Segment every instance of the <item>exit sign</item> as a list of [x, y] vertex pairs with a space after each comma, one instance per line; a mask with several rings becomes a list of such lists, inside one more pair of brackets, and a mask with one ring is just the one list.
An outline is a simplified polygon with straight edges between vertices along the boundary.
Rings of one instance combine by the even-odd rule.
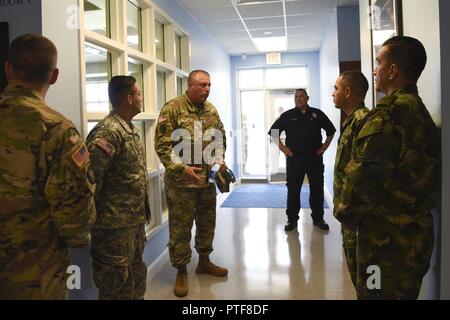
[[281, 53], [279, 52], [273, 52], [271, 53], [267, 53], [266, 56], [266, 64], [271, 65], [277, 65], [281, 64]]

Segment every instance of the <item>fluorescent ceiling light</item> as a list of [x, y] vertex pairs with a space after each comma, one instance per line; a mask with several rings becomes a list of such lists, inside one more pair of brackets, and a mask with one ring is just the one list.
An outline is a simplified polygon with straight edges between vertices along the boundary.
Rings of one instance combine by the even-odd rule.
[[287, 50], [287, 37], [265, 37], [263, 38], [254, 38], [252, 39], [259, 52], [283, 51]]

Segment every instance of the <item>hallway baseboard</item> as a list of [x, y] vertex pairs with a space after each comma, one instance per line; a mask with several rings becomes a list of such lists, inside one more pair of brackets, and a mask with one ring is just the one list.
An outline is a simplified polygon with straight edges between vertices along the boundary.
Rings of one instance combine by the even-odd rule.
[[168, 248], [166, 248], [154, 261], [147, 269], [147, 283], [153, 279], [167, 264], [170, 264], [170, 260], [168, 252]]

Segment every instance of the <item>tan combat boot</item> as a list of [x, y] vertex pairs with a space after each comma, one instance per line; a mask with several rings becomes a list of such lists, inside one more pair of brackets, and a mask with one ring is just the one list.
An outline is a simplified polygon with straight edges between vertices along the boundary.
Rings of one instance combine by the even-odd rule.
[[198, 274], [207, 274], [218, 277], [223, 277], [227, 276], [228, 272], [229, 271], [225, 268], [224, 268], [217, 266], [211, 262], [210, 263], [209, 256], [207, 255], [200, 255], [199, 258], [199, 262], [195, 272]]
[[178, 266], [178, 270], [175, 283], [174, 292], [175, 296], [180, 297], [185, 297], [188, 293], [188, 282], [187, 275], [188, 277], [186, 265], [184, 265], [179, 267]]

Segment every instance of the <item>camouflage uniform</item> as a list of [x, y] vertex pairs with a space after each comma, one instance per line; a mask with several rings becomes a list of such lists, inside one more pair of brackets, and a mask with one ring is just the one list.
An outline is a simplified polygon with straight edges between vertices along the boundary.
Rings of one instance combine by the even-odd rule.
[[89, 230], [95, 219], [94, 192], [94, 178], [90, 168], [89, 155], [74, 125], [62, 115], [48, 107], [38, 92], [17, 86], [8, 86], [0, 96], [0, 117], [2, 121], [0, 128], [0, 193], [1, 197], [0, 218], [0, 299], [65, 299], [67, 295], [67, 269], [71, 262], [66, 247], [83, 247], [89, 243]]
[[[357, 130], [353, 143], [352, 158], [345, 170], [342, 192], [342, 199], [335, 208], [335, 217], [345, 224], [357, 227], [357, 293], [359, 299], [416, 299], [420, 290], [422, 278], [428, 270], [433, 248], [434, 235], [432, 217], [429, 211], [436, 205], [436, 192], [439, 182], [439, 139], [437, 129], [417, 92], [417, 86], [407, 86], [382, 99], [375, 109], [370, 111]], [[370, 290], [367, 285], [367, 281], [372, 274], [368, 270], [368, 266], [379, 266], [381, 273], [381, 289]]]
[[[352, 145], [352, 141], [356, 129], [358, 125], [364, 118], [369, 111], [370, 110], [363, 105], [356, 106], [350, 115], [345, 120], [342, 127], [342, 132], [339, 139], [337, 152], [335, 161], [334, 176], [334, 207], [337, 207], [341, 200], [342, 184], [344, 176], [344, 171], [345, 167], [351, 158]], [[346, 257], [347, 264], [353, 284], [356, 288], [356, 272], [357, 268], [356, 261], [356, 230], [342, 226], [343, 246]]]
[[94, 281], [99, 290], [99, 299], [143, 299], [145, 293], [147, 268], [142, 257], [145, 239], [145, 220], [150, 218], [150, 212], [148, 198], [148, 180], [143, 147], [136, 128], [124, 120], [117, 113], [112, 113], [96, 125], [87, 138], [88, 149], [91, 154], [92, 168], [95, 174], [97, 186], [95, 195], [98, 217], [92, 231], [92, 242], [91, 255], [93, 259], [93, 271]]
[[[204, 152], [208, 152], [208, 147], [213, 139], [207, 138], [209, 129], [215, 129], [221, 134], [216, 135], [216, 156], [224, 155], [226, 145], [226, 140], [224, 128], [216, 109], [210, 102], [205, 102], [204, 107], [200, 108], [194, 105], [185, 94], [165, 104], [160, 113], [155, 135], [155, 150], [166, 169], [165, 178], [166, 191], [169, 214], [169, 249], [172, 266], [177, 267], [187, 264], [190, 260], [192, 251], [190, 247], [191, 231], [194, 219], [196, 224], [195, 248], [200, 255], [209, 255], [213, 250], [212, 244], [214, 236], [216, 209], [216, 192], [215, 185], [207, 182], [210, 165], [202, 156]], [[203, 169], [196, 174], [204, 178], [204, 185], [192, 185], [184, 180], [183, 173], [186, 165], [192, 166], [193, 164]], [[182, 153], [190, 151], [185, 149], [179, 154], [175, 154], [174, 149], [180, 142], [191, 151], [190, 157]], [[176, 133], [185, 134], [182, 142], [172, 141], [172, 134], [178, 129]], [[180, 157], [184, 157], [184, 161]]]

